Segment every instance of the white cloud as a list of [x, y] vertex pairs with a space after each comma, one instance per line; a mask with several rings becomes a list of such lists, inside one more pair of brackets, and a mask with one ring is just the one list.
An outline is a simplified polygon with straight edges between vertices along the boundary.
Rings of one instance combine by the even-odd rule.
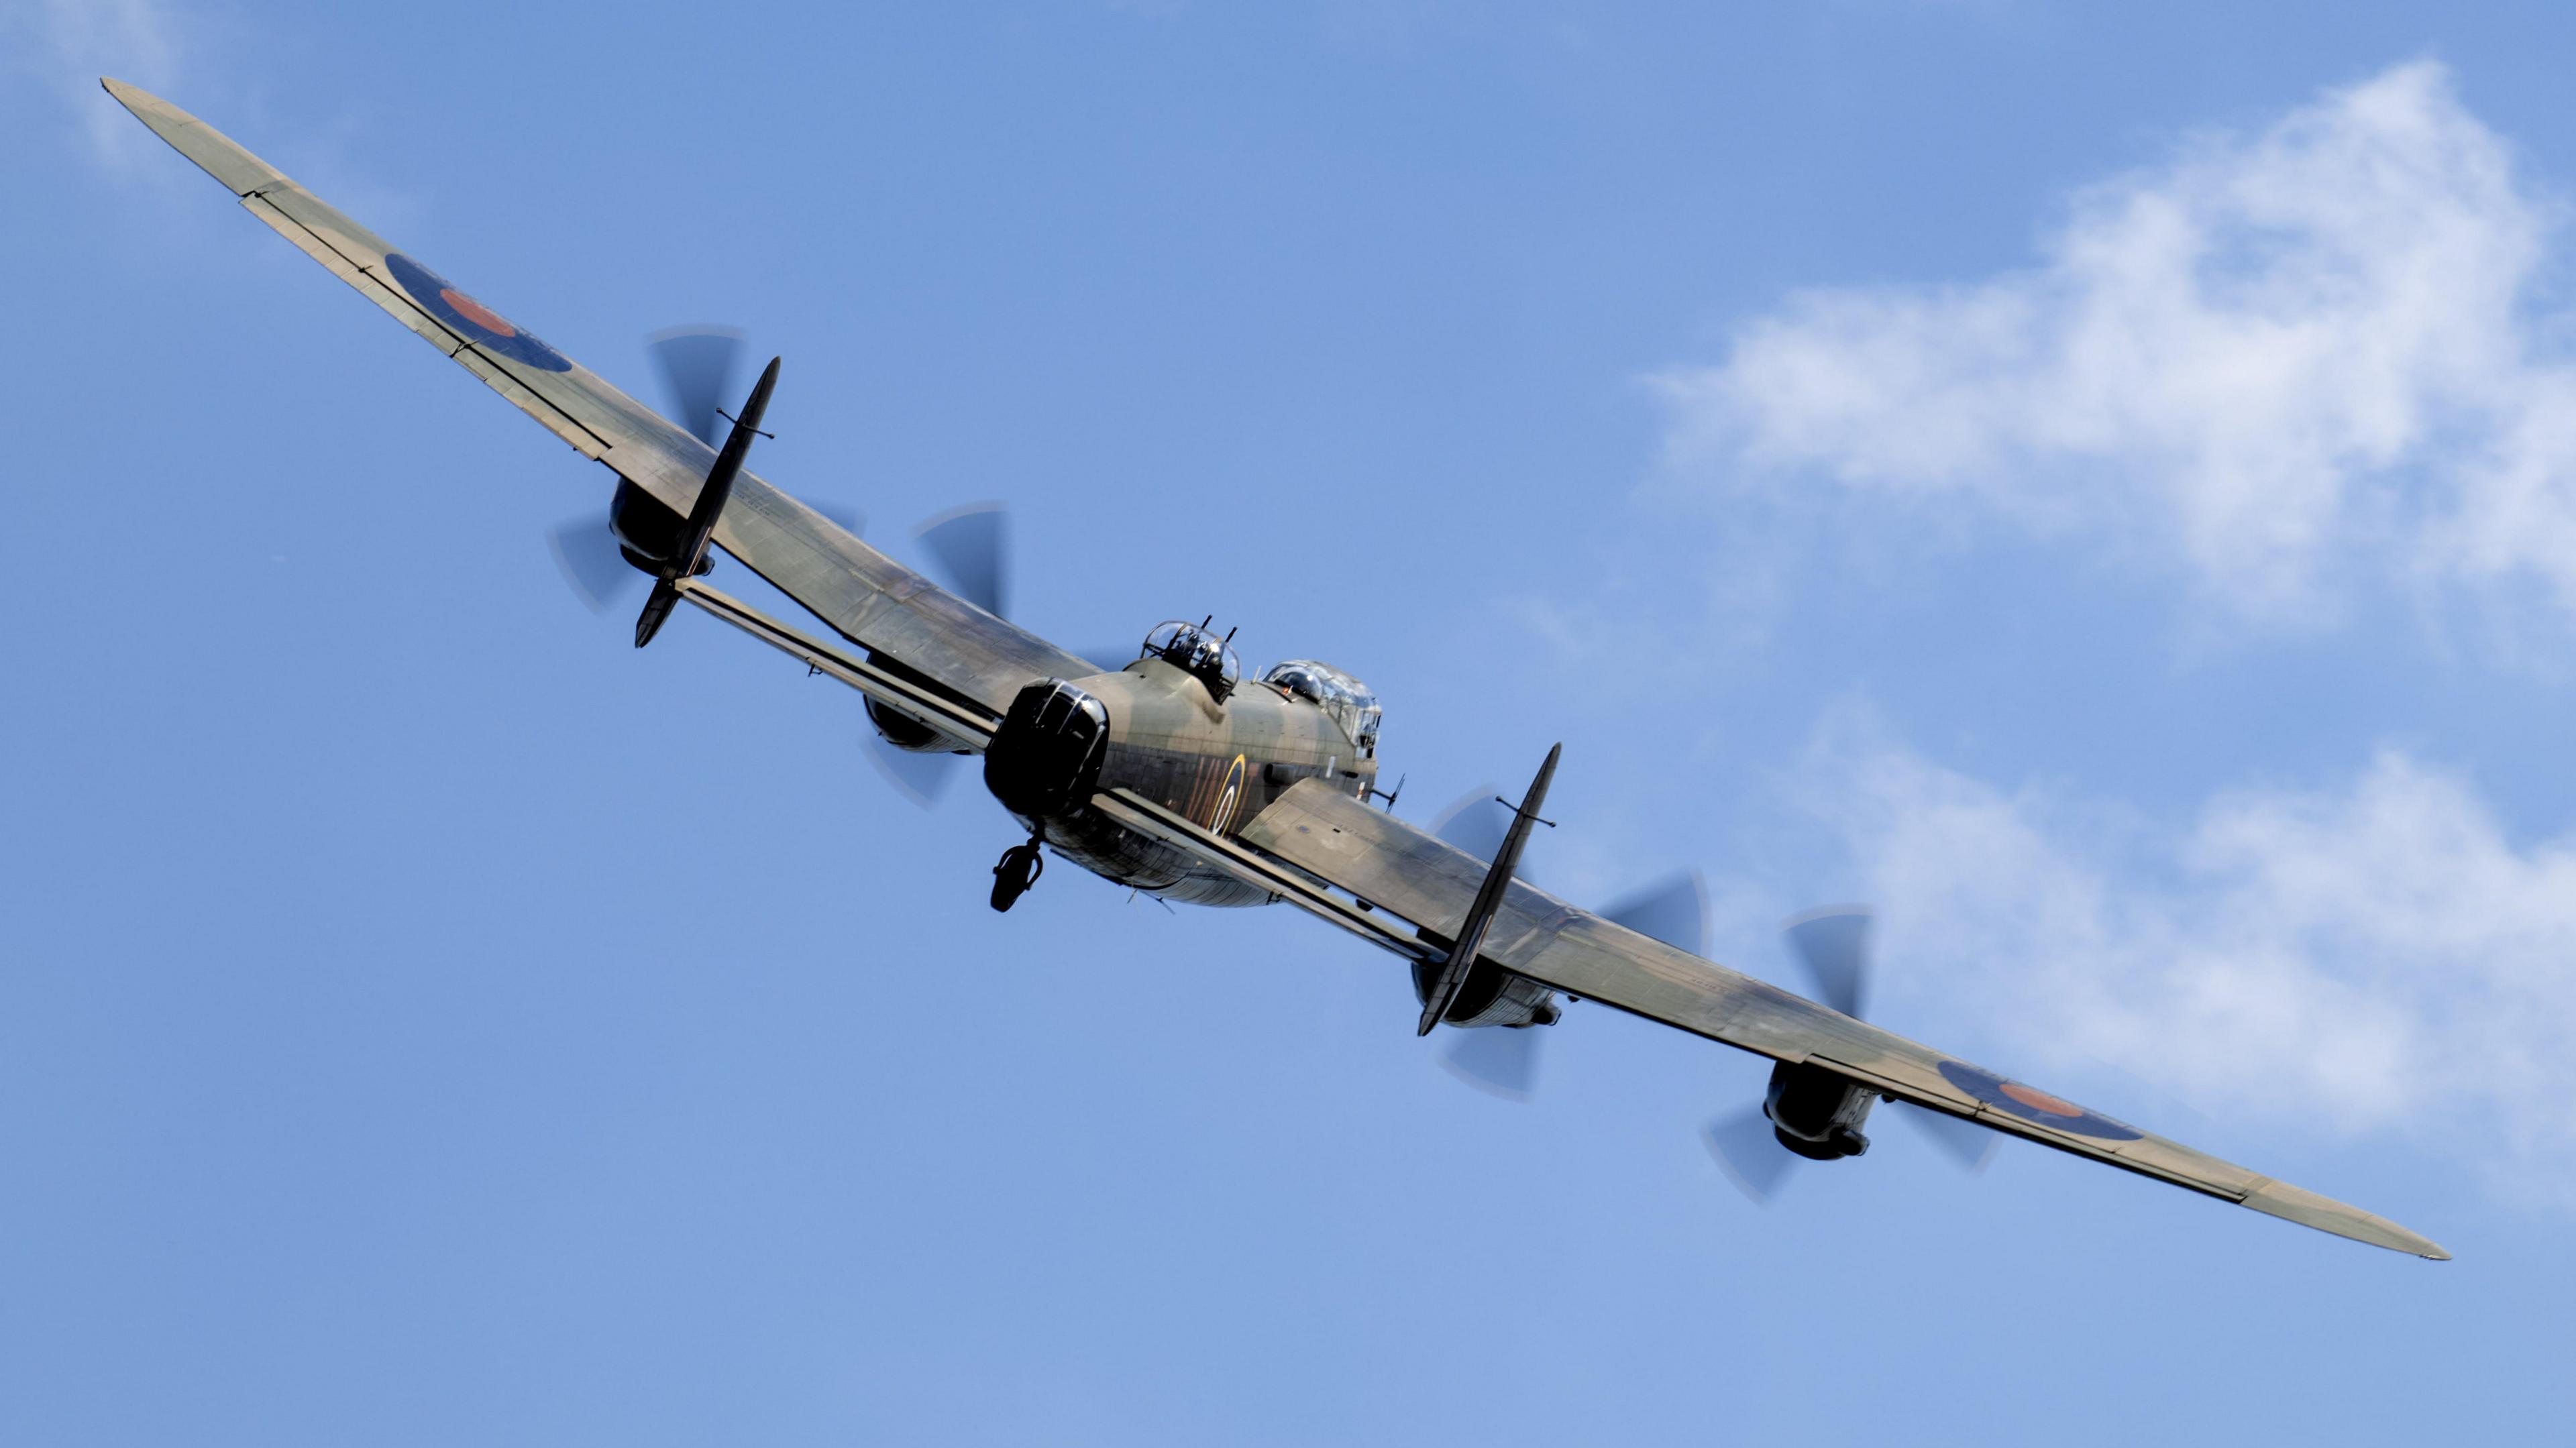
[[1817, 484], [1933, 505], [1961, 499], [2035, 531], [2070, 531], [2176, 551], [2217, 598], [2248, 613], [2283, 619], [2314, 612], [2345, 572], [2366, 571], [2407, 584], [2542, 585], [2576, 610], [2576, 377], [2544, 344], [2564, 327], [2532, 301], [2558, 213], [2518, 176], [2511, 147], [2462, 106], [2441, 66], [2416, 62], [2324, 96], [2255, 136], [2201, 138], [2166, 163], [2079, 192], [2033, 268], [1947, 288], [1826, 289], [1796, 296], [1738, 330], [1722, 363], [1663, 374], [1669, 453], [1686, 478], [1794, 491]]
[[101, 157], [121, 165], [145, 150], [137, 139], [151, 140], [97, 85], [101, 76], [112, 76], [157, 91], [169, 87], [177, 67], [178, 47], [170, 18], [149, 0], [6, 0], [0, 7], [0, 34], [5, 34], [18, 68], [56, 91], [71, 110]]
[[2036, 789], [2009, 794], [1860, 732], [1844, 728], [1819, 749], [1814, 778], [1833, 781], [1811, 800], [1843, 833], [1886, 917], [1891, 1003], [1907, 1016], [1940, 1015], [1952, 1034], [1970, 1017], [1992, 1028], [2024, 1064], [2080, 1071], [2091, 1056], [2229, 1116], [2266, 1117], [2344, 1134], [2401, 1131], [2483, 1162], [2514, 1195], [2576, 1204], [2576, 1053], [2576, 840], [2516, 846], [2467, 781], [2389, 751], [2339, 789], [2241, 792], [2211, 801], [2188, 828], [2162, 832]]

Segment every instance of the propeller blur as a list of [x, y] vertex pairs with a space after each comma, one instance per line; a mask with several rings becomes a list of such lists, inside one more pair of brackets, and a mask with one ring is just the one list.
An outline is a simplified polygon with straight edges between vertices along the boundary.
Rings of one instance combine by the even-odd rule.
[[[1949, 1153], [1973, 1166], [1998, 1132], [2346, 1238], [2438, 1260], [2441, 1247], [2396, 1223], [2152, 1134], [1856, 1018], [1869, 999], [1869, 917], [1846, 906], [1790, 921], [1788, 946], [1817, 979], [1821, 1001], [1796, 996], [1703, 957], [1708, 904], [1695, 876], [1673, 876], [1605, 912], [1586, 911], [1514, 877], [1563, 753], [1553, 748], [1517, 805], [1494, 810], [1485, 791], [1431, 833], [1398, 817], [1380, 779], [1383, 705], [1364, 682], [1319, 658], [1288, 658], [1246, 675], [1229, 630], [1176, 617], [1105, 669], [1010, 621], [1008, 520], [991, 504], [935, 518], [917, 536], [946, 590], [857, 537], [857, 518], [810, 506], [746, 466], [777, 381], [775, 360], [729, 420], [744, 343], [732, 328], [696, 326], [656, 334], [648, 348], [670, 402], [661, 416], [222, 134], [162, 98], [111, 79], [102, 84], [135, 118], [213, 178], [249, 214], [616, 480], [607, 507], [553, 529], [549, 544], [570, 586], [595, 609], [651, 577], [633, 643], [646, 646], [681, 603], [861, 695], [891, 778], [927, 801], [970, 755], [1016, 838], [989, 873], [990, 904], [1007, 911], [1036, 884], [1049, 857], [1164, 901], [1224, 907], [1290, 904], [1403, 961], [1421, 1006], [1414, 1033], [1453, 1027], [1449, 1065], [1491, 1090], [1525, 1097], [1537, 1080], [1536, 1042], [1569, 1000], [1595, 1001], [1773, 1061], [1762, 1108], [1714, 1122], [1706, 1135], [1722, 1164], [1758, 1200], [1776, 1193], [1796, 1159], [1843, 1160], [1867, 1152], [1866, 1119], [1881, 1101], [1919, 1106]], [[821, 624], [818, 634], [704, 581], [719, 551]], [[722, 787], [723, 771], [682, 759], [670, 787]], [[448, 512], [475, 506], [462, 486], [425, 503]]]
[[[1534, 1024], [1453, 1031], [1437, 1059], [1440, 1067], [1465, 1085], [1501, 1099], [1525, 1103], [1536, 1090], [1543, 1028]], [[1693, 954], [1705, 953], [1709, 929], [1708, 900], [1704, 879], [1697, 870], [1681, 870], [1629, 894], [1598, 912], [1606, 919]], [[1481, 860], [1490, 861], [1500, 850], [1513, 813], [1489, 784], [1460, 797], [1437, 816], [1431, 829], [1439, 838]], [[1531, 881], [1534, 873], [1524, 866], [1515, 873], [1520, 880]]]
[[[1815, 982], [1817, 999], [1858, 1020], [1870, 992], [1874, 915], [1866, 905], [1835, 905], [1807, 911], [1783, 923], [1784, 940]], [[1803, 1159], [1775, 1127], [1768, 1102], [1744, 1112], [1719, 1117], [1705, 1129], [1702, 1139], [1730, 1180], [1756, 1204], [1767, 1205]], [[1912, 1123], [1946, 1158], [1973, 1174], [1983, 1172], [2002, 1141], [1995, 1132], [1969, 1121], [1894, 1101], [1900, 1117]]]

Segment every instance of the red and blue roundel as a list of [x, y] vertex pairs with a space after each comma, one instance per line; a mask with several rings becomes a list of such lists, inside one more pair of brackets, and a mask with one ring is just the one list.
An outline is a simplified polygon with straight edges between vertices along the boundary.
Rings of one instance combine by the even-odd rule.
[[1967, 1094], [2010, 1115], [2070, 1133], [2113, 1141], [2139, 1140], [2143, 1135], [2140, 1131], [2034, 1088], [1955, 1061], [1942, 1061], [1938, 1069], [1946, 1080]]
[[556, 351], [407, 256], [389, 252], [385, 263], [405, 291], [430, 315], [483, 350], [531, 366], [554, 372], [570, 371], [572, 363]]

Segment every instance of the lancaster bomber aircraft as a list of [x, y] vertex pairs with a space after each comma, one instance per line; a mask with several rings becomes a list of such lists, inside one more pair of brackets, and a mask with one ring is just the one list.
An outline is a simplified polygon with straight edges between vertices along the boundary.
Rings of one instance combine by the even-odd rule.
[[[1793, 924], [1791, 938], [1823, 981], [1823, 1005], [1698, 957], [1636, 913], [1586, 911], [1534, 887], [1516, 868], [1559, 760], [1553, 749], [1516, 806], [1506, 800], [1482, 839], [1407, 824], [1377, 790], [1380, 705], [1361, 683], [1322, 662], [1290, 661], [1247, 681], [1232, 646], [1207, 623], [1169, 622], [1148, 634], [1137, 657], [1102, 667], [1005, 621], [993, 571], [978, 566], [971, 517], [938, 540], [967, 581], [946, 591], [743, 467], [779, 373], [774, 359], [721, 435], [711, 394], [682, 403], [688, 427], [648, 409], [196, 119], [159, 98], [110, 79], [105, 89], [164, 140], [220, 181], [251, 214], [614, 477], [605, 528], [608, 578], [652, 582], [634, 637], [643, 647], [684, 602], [858, 691], [883, 742], [915, 765], [980, 754], [984, 783], [1025, 834], [994, 869], [992, 905], [1007, 910], [1038, 878], [1044, 852], [1162, 899], [1225, 906], [1290, 902], [1409, 963], [1426, 1035], [1444, 1024], [1471, 1040], [1526, 1045], [1559, 1019], [1561, 998], [1610, 1005], [1776, 1061], [1762, 1108], [1710, 1133], [1724, 1163], [1757, 1192], [1796, 1160], [1858, 1157], [1873, 1106], [1898, 1102], [1950, 1135], [2019, 1137], [2358, 1241], [2439, 1260], [2449, 1255], [2428, 1239], [2373, 1214], [2234, 1166], [1858, 1020], [1865, 915], [1828, 911]], [[813, 614], [819, 631], [767, 616], [704, 581], [716, 547]]]

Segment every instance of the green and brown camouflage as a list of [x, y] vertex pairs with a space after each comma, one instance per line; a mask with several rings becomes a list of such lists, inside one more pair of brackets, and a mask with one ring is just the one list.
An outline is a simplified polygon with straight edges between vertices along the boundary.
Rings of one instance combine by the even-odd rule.
[[[1373, 700], [1359, 728], [1349, 702], [1309, 687], [1338, 673], [1314, 664], [1297, 687], [1179, 663], [1168, 650], [1108, 673], [924, 579], [746, 469], [735, 478], [714, 525], [714, 544], [814, 615], [829, 636], [809, 635], [687, 575], [666, 580], [680, 599], [864, 694], [879, 725], [901, 748], [983, 754], [988, 787], [1036, 841], [1110, 879], [1169, 899], [1231, 905], [1286, 901], [1408, 962], [1421, 985], [1446, 959], [1490, 874], [1508, 874], [1369, 803], [1377, 776]], [[2437, 1259], [2447, 1252], [2388, 1220], [2242, 1169], [1956, 1059], [1624, 927], [1515, 879], [1504, 880], [1471, 967], [1478, 975], [1444, 1019], [1456, 1025], [1529, 1027], [1556, 1020], [1555, 993], [1613, 1006], [1768, 1058], [1827, 1087], [1838, 1119], [1857, 1119], [1874, 1099], [1901, 1101], [2359, 1241]], [[613, 477], [619, 496], [685, 520], [716, 463], [715, 449], [529, 334], [182, 110], [112, 79], [106, 91], [230, 190], [254, 216]], [[1783, 1142], [1822, 1140], [1771, 1106]]]
[[[1104, 706], [1109, 723], [1106, 750], [1092, 788], [1130, 791], [1220, 837], [1232, 836], [1293, 785], [1309, 781], [1349, 798], [1363, 799], [1376, 783], [1375, 741], [1357, 742], [1319, 704], [1269, 680], [1252, 680], [1218, 697], [1203, 680], [1161, 657], [1144, 657], [1121, 671], [1071, 682]], [[1023, 818], [1057, 852], [1112, 880], [1172, 900], [1227, 907], [1266, 904], [1276, 898], [1191, 852], [1128, 829], [1084, 803], [1045, 820]]]

